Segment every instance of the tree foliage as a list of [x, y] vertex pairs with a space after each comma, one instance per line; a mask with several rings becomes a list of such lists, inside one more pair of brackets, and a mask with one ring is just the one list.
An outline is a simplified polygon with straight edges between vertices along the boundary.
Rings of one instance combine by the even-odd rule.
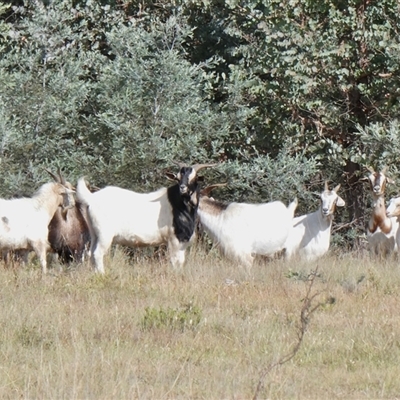
[[219, 167], [206, 173], [208, 183], [225, 181], [230, 185], [219, 194], [225, 199], [242, 201], [291, 200], [298, 195], [302, 213], [316, 208], [313, 192], [320, 192], [324, 180], [341, 183], [348, 205], [343, 221], [355, 221], [361, 230], [368, 196], [359, 181], [364, 167], [390, 165], [392, 174], [397, 175], [395, 145], [398, 141], [399, 85], [399, 34], [398, 3], [392, 0], [368, 1], [255, 0], [226, 2], [195, 0], [178, 2], [61, 0], [55, 2], [14, 0], [0, 5], [0, 192], [2, 196], [31, 192], [45, 179], [43, 168], [62, 168], [71, 181], [84, 174], [98, 186], [113, 184], [137, 190], [149, 190], [164, 184], [163, 172], [173, 166], [172, 162], [219, 162]]

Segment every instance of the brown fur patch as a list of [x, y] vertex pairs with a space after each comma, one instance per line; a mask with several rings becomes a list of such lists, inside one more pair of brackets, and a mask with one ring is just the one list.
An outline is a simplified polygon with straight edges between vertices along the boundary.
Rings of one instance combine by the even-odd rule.
[[383, 233], [387, 234], [391, 231], [392, 227], [392, 223], [390, 219], [386, 215], [386, 209], [383, 196], [379, 196], [375, 202], [374, 201], [373, 212], [370, 219], [368, 227], [370, 233], [374, 233], [378, 227], [380, 228]]
[[203, 210], [208, 213], [213, 215], [217, 215], [221, 213], [222, 211], [226, 210], [229, 205], [229, 203], [225, 203], [220, 201], [214, 200], [207, 197], [202, 197], [200, 198], [199, 209]]

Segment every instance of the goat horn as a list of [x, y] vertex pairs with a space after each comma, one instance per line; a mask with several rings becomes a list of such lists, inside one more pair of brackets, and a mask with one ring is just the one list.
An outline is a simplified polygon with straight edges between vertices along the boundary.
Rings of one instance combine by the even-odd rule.
[[55, 181], [56, 182], [60, 183], [59, 177], [58, 177], [54, 174], [45, 168], [44, 169]]
[[209, 196], [212, 190], [218, 187], [222, 187], [227, 186], [227, 183], [221, 183], [217, 184], [214, 184], [210, 185], [200, 191], [201, 195], [205, 196]]
[[196, 164], [191, 167], [197, 172], [202, 169], [208, 167], [213, 167], [217, 165], [218, 164], [215, 163], [211, 164]]
[[339, 184], [332, 190], [336, 193], [337, 193], [341, 186], [341, 184]]
[[325, 190], [329, 190], [328, 182], [326, 179], [325, 183], [325, 187], [324, 185]]
[[178, 166], [180, 167], [178, 168], [181, 168], [185, 166], [185, 164], [183, 163], [178, 162], [173, 160], [172, 163], [173, 163]]
[[366, 167], [369, 172], [374, 173], [375, 173], [375, 171], [372, 167], [368, 166]]
[[66, 184], [65, 178], [63, 177], [61, 173], [61, 169], [59, 167], [58, 170], [58, 174], [60, 179], [59, 182], [64, 185]]
[[382, 170], [381, 172], [384, 174], [386, 174], [386, 172], [387, 172], [389, 167], [386, 165]]

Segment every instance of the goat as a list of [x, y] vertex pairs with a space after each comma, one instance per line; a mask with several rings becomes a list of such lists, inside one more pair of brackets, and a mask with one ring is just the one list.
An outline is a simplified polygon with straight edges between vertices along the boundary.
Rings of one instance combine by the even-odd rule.
[[47, 265], [46, 256], [49, 245], [48, 240], [48, 226], [55, 212], [60, 205], [66, 208], [73, 206], [74, 201], [71, 190], [59, 183], [53, 182], [43, 184], [31, 198], [5, 199], [0, 199], [0, 249], [7, 252], [11, 250], [22, 250], [26, 255], [28, 250], [33, 250], [39, 259], [43, 274], [47, 273]]
[[293, 218], [293, 226], [285, 244], [285, 257], [287, 260], [296, 255], [309, 261], [314, 260], [322, 256], [329, 250], [331, 234], [331, 227], [336, 207], [341, 207], [345, 206], [345, 202], [337, 193], [340, 188], [340, 184], [330, 191], [326, 181], [324, 189], [320, 196], [321, 202], [319, 209], [312, 213]]
[[112, 243], [126, 245], [131, 247], [167, 244], [171, 262], [174, 268], [181, 268], [185, 260], [185, 251], [194, 238], [195, 225], [199, 198], [200, 187], [199, 182], [204, 179], [196, 174], [203, 168], [212, 166], [216, 164], [196, 164], [190, 167], [179, 164], [180, 168], [179, 174], [167, 173], [167, 178], [177, 182], [175, 185], [149, 193], [139, 193], [113, 186], [106, 187], [94, 193], [90, 192], [87, 187], [84, 178], [78, 180], [76, 195], [78, 201], [87, 206], [88, 220], [91, 237], [91, 260], [96, 272], [104, 273], [104, 256], [110, 247]]
[[219, 185], [211, 185], [201, 191], [198, 214], [201, 225], [206, 232], [227, 257], [238, 262], [249, 270], [253, 264], [256, 255], [271, 256], [282, 250], [292, 225], [292, 221], [297, 204], [297, 198], [287, 207], [280, 201], [256, 204], [244, 203], [225, 203], [209, 197], [210, 190]]
[[[386, 210], [386, 216], [392, 220], [395, 218], [398, 225], [399, 223], [400, 211], [400, 197], [390, 199], [389, 205]], [[400, 250], [400, 230], [398, 227], [395, 233], [396, 246], [398, 250], [399, 248]]]
[[[66, 208], [58, 207], [49, 225], [48, 240], [51, 248], [59, 257], [62, 262], [69, 263], [72, 261], [78, 262], [82, 262], [84, 258], [84, 254], [90, 242], [90, 234], [85, 214], [86, 212], [86, 207], [83, 207], [81, 203], [75, 200], [75, 206], [67, 209]], [[59, 170], [57, 176], [48, 171], [55, 181], [73, 190], [72, 185], [66, 181]]]
[[367, 238], [370, 251], [375, 255], [388, 256], [390, 253], [397, 252], [398, 247], [396, 243], [396, 235], [400, 225], [398, 218], [394, 216], [388, 218], [385, 203], [385, 191], [387, 183], [393, 184], [395, 182], [386, 175], [387, 167], [383, 168], [380, 172], [377, 172], [368, 166], [370, 174], [366, 179], [368, 180], [373, 200], [373, 206], [367, 229]]

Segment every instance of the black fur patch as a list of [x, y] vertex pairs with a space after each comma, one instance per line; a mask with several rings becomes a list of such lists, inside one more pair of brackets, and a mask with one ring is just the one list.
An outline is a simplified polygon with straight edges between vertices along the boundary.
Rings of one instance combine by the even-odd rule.
[[[196, 185], [194, 192], [190, 194], [181, 195], [179, 187], [179, 183], [168, 188], [167, 191], [168, 199], [172, 207], [173, 219], [173, 225], [176, 237], [181, 242], [188, 242], [191, 238], [194, 232], [197, 214], [198, 203], [200, 187]], [[191, 200], [194, 197], [196, 201]]]

